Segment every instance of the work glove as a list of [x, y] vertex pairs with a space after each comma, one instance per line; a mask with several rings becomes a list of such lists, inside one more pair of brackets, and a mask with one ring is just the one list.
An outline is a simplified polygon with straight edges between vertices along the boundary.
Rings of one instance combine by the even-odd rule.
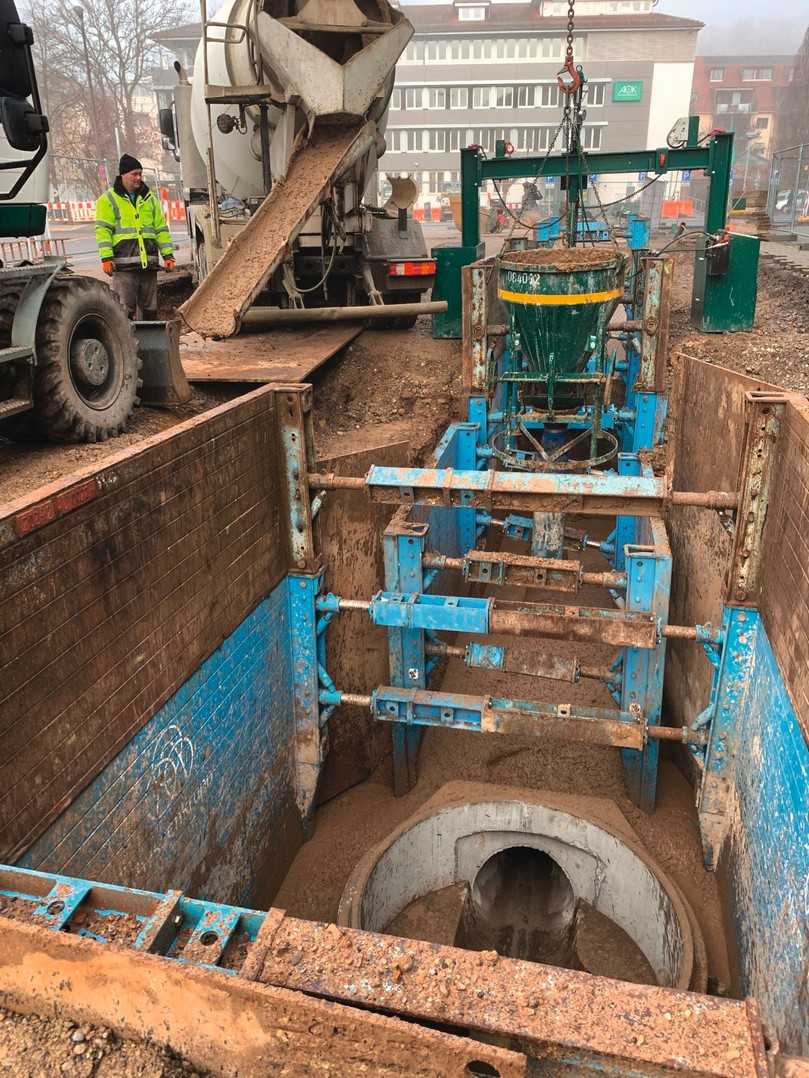
[[174, 258], [166, 258], [164, 264], [164, 268], [166, 272], [172, 272], [174, 269], [176, 264]]
[[114, 269], [114, 264], [112, 260], [102, 260], [102, 268], [105, 274], [109, 276], [112, 276]]

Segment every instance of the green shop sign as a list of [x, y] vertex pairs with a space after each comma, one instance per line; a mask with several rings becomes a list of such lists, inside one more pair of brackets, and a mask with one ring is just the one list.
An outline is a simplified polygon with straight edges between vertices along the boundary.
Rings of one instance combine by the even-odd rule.
[[639, 80], [637, 81], [614, 81], [612, 89], [612, 98], [613, 102], [639, 102], [642, 100], [643, 82]]

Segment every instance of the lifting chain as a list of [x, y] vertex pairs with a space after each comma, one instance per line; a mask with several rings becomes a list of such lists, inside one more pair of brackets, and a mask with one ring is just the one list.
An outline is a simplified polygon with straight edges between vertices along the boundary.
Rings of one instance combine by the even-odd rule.
[[566, 43], [566, 58], [572, 61], [574, 54], [573, 44], [574, 40], [575, 0], [569, 0], [567, 16], [568, 15]]

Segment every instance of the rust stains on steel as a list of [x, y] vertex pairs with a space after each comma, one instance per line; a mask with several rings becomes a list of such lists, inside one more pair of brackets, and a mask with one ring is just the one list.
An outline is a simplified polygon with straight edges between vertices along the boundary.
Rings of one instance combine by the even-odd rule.
[[485, 732], [523, 736], [556, 738], [569, 742], [608, 746], [639, 751], [643, 749], [645, 743], [644, 726], [641, 721], [633, 722], [589, 716], [579, 717], [571, 713], [572, 709], [565, 705], [550, 705], [545, 709], [522, 710], [518, 708], [500, 707], [493, 703], [484, 710], [481, 716], [481, 730]]
[[740, 502], [737, 492], [705, 491], [701, 492], [679, 491], [667, 493], [664, 480], [641, 477], [631, 482], [619, 483], [616, 477], [584, 476], [561, 476], [492, 471], [455, 472], [451, 469], [372, 469], [366, 477], [346, 477], [333, 474], [312, 473], [308, 475], [309, 486], [324, 490], [366, 490], [372, 499], [380, 503], [488, 509], [501, 509], [605, 515], [653, 516], [662, 514], [669, 505], [691, 506], [712, 509], [735, 509]]
[[264, 1078], [271, 1074], [373, 1075], [394, 1078], [461, 1078], [475, 1072], [474, 1061], [484, 1062], [483, 1072], [509, 1078], [524, 1078], [528, 1061], [523, 1053], [359, 1008], [354, 1001], [330, 1002], [300, 991], [287, 991], [270, 985], [265, 978], [251, 980], [96, 942], [79, 936], [0, 918], [3, 923], [0, 989], [4, 1005], [25, 1013], [59, 1013], [64, 1017], [112, 1028], [122, 1035], [147, 1038], [180, 1054], [200, 1070], [226, 1078]]
[[762, 1028], [756, 1004], [658, 987], [631, 984], [549, 966], [411, 940], [287, 918], [275, 934], [260, 977], [264, 983], [392, 1013], [408, 1018], [472, 1030], [486, 1037], [508, 1038], [548, 1066], [556, 1061], [569, 1067], [655, 1075], [695, 1075], [728, 1078], [764, 1078], [768, 1074]]
[[463, 572], [466, 579], [475, 582], [504, 585], [511, 584], [556, 591], [577, 592], [583, 584], [613, 588], [625, 588], [627, 574], [619, 572], [585, 572], [581, 562], [574, 560], [552, 559], [506, 552], [488, 551], [472, 549], [463, 558], [430, 553], [422, 560], [425, 568]]
[[489, 621], [490, 632], [514, 635], [540, 635], [554, 638], [596, 642], [618, 646], [626, 646], [652, 649], [657, 645], [658, 626], [655, 616], [647, 613], [623, 612], [593, 608], [547, 604], [519, 604], [496, 600], [493, 604]]

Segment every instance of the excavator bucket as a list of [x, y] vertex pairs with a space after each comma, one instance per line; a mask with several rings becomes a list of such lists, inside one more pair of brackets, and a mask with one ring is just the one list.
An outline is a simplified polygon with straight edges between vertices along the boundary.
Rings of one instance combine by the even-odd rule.
[[141, 366], [142, 389], [140, 394], [142, 403], [154, 407], [171, 407], [186, 403], [192, 397], [192, 391], [181, 364], [179, 347], [180, 321], [175, 319], [167, 321], [142, 321], [134, 323]]

